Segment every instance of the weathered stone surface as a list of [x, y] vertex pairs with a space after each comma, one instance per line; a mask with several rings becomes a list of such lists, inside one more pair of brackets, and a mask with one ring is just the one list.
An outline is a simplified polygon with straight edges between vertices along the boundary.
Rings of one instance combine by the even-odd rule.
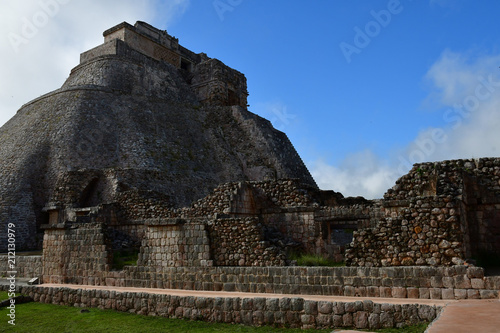
[[[246, 106], [228, 99], [226, 106], [210, 102], [200, 104], [197, 91], [181, 68], [151, 58], [136, 50], [138, 46], [115, 40], [115, 53], [96, 54], [94, 58], [82, 57], [82, 63], [74, 69], [62, 88], [24, 105], [11, 120], [0, 129], [0, 195], [3, 199], [0, 208], [1, 225], [11, 222], [16, 224], [18, 249], [41, 246], [35, 240], [39, 225], [46, 222], [41, 210], [51, 201], [83, 207], [122, 200], [124, 196], [140, 192], [139, 198], [146, 204], [148, 197], [158, 198], [164, 207], [181, 207], [205, 196], [219, 184], [232, 181], [298, 178], [314, 187], [315, 183], [285, 134], [274, 129], [268, 121], [246, 110]], [[228, 77], [216, 77], [230, 86], [234, 77], [240, 77], [237, 71], [218, 63], [220, 74], [227, 73]], [[199, 62], [192, 63], [192, 75], [198, 75], [196, 66], [210, 60], [199, 58]], [[6, 249], [6, 238], [1, 238], [0, 247]]]

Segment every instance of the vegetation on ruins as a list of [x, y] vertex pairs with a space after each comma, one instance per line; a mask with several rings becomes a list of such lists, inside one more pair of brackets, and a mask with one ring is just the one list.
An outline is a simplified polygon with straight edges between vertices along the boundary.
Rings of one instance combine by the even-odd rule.
[[295, 253], [290, 256], [291, 260], [295, 260], [298, 266], [307, 266], [311, 267], [318, 266], [334, 267], [345, 266], [345, 262], [337, 262], [325, 256], [303, 253]]

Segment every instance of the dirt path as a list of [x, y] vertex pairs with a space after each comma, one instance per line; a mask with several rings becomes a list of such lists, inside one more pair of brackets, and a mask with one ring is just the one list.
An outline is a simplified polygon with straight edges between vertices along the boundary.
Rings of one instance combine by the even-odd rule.
[[457, 302], [450, 303], [426, 331], [428, 333], [476, 333], [496, 333], [500, 332], [500, 300], [465, 300]]
[[165, 294], [179, 296], [219, 297], [238, 297], [242, 298], [247, 297], [251, 298], [255, 297], [272, 298], [295, 298], [299, 297], [308, 300], [338, 302], [350, 302], [370, 300], [376, 303], [405, 304], [420, 304], [444, 306], [451, 302], [458, 302], [454, 300], [417, 299], [399, 298], [377, 298], [357, 297], [335, 296], [308, 295], [296, 294], [283, 294], [261, 293], [232, 292], [214, 291], [197, 291], [191, 290], [169, 289], [145, 288], [122, 287], [104, 286], [77, 285], [67, 284], [43, 284], [42, 287], [64, 287], [73, 289], [96, 290], [109, 290], [121, 292], [140, 292], [154, 294]]

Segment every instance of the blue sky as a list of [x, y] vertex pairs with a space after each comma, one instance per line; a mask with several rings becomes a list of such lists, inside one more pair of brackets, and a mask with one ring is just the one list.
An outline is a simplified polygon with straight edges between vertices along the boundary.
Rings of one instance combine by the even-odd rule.
[[[22, 104], [42, 94], [60, 87], [72, 68], [78, 64], [80, 53], [101, 43], [103, 31], [123, 21], [143, 20], [176, 36], [181, 44], [195, 52], [203, 52], [244, 73], [248, 81], [250, 110], [272, 121], [274, 126], [287, 134], [322, 189], [333, 189], [346, 195], [379, 198], [415, 162], [500, 155], [500, 32], [499, 25], [500, 2], [492, 0], [399, 0], [370, 1], [334, 0], [299, 1], [295, 0], [185, 0], [145, 1], [7, 0], [0, 4], [1, 32], [0, 49], [3, 59], [0, 65], [0, 125], [8, 120]], [[35, 25], [35, 32], [25, 28], [29, 22]]]

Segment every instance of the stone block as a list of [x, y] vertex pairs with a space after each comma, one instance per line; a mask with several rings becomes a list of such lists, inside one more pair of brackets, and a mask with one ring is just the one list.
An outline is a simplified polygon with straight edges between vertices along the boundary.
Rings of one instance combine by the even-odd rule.
[[442, 291], [442, 299], [455, 299], [455, 296], [454, 289], [450, 288], [443, 288]]
[[430, 289], [428, 288], [419, 288], [418, 290], [419, 294], [419, 298], [424, 299], [429, 299], [430, 297]]
[[334, 302], [332, 308], [334, 314], [337, 315], [343, 315], [345, 312], [345, 308], [344, 303], [340, 302]]
[[379, 297], [380, 295], [380, 291], [379, 287], [375, 286], [370, 286], [366, 288], [367, 292], [367, 296], [370, 297]]
[[333, 327], [337, 328], [339, 327], [343, 327], [343, 316], [341, 315], [334, 315], [332, 318], [332, 323]]
[[446, 288], [454, 288], [455, 286], [454, 282], [454, 278], [452, 277], [446, 276], [442, 278], [443, 287]]
[[369, 327], [368, 319], [369, 317], [368, 313], [364, 311], [359, 311], [353, 314], [354, 327], [358, 329], [365, 329]]
[[328, 328], [331, 326], [332, 320], [332, 316], [330, 315], [325, 315], [320, 313], [316, 318], [316, 323], [318, 328]]
[[480, 299], [480, 295], [479, 290], [472, 289], [468, 289], [467, 292], [467, 298], [470, 299]]
[[485, 284], [483, 279], [481, 278], [470, 278], [471, 288], [476, 289], [483, 289], [485, 288]]
[[442, 297], [442, 292], [440, 288], [430, 288], [430, 299], [441, 299]]
[[411, 298], [416, 299], [420, 298], [419, 295], [419, 288], [409, 287], [407, 289], [407, 298]]
[[304, 310], [305, 314], [312, 315], [317, 315], [318, 313], [318, 302], [316, 301], [306, 300], [304, 303]]
[[479, 290], [481, 300], [482, 299], [498, 299], [499, 295], [499, 291], [497, 290]]
[[342, 326], [345, 327], [353, 327], [353, 318], [352, 313], [345, 313], [342, 317]]
[[432, 276], [430, 280], [431, 286], [431, 287], [436, 288], [442, 288], [443, 286], [443, 280], [441, 276]]
[[332, 302], [325, 301], [322, 301], [318, 302], [318, 312], [321, 314], [331, 314], [332, 312]]
[[361, 286], [359, 287], [355, 287], [354, 290], [354, 295], [358, 297], [366, 297], [367, 293], [366, 287]]
[[355, 296], [355, 288], [351, 286], [345, 286], [344, 289], [344, 296], [348, 296], [351, 297]]
[[300, 316], [301, 322], [301, 323], [303, 326], [303, 328], [310, 327], [310, 325], [316, 324], [315, 323], [315, 316], [311, 315], [310, 315], [305, 314]]
[[379, 288], [380, 292], [380, 297], [383, 297], [388, 298], [392, 297], [392, 288], [388, 287], [381, 287]]
[[455, 299], [466, 299], [467, 297], [467, 290], [465, 289], [455, 289], [454, 292]]
[[392, 297], [395, 298], [406, 298], [407, 296], [407, 292], [406, 288], [402, 287], [395, 287], [393, 288], [392, 289]]
[[384, 328], [393, 328], [394, 326], [394, 318], [392, 313], [384, 312], [383, 311], [380, 315], [380, 326]]
[[279, 299], [279, 306], [281, 311], [287, 311], [291, 309], [291, 299], [286, 297], [284, 298]]
[[346, 313], [352, 313], [356, 311], [355, 306], [355, 302], [348, 302], [344, 303], [345, 314]]
[[290, 309], [293, 311], [299, 312], [303, 310], [304, 310], [304, 299], [300, 298], [292, 298], [291, 300], [291, 304]]
[[420, 320], [430, 322], [434, 320], [436, 316], [436, 312], [434, 307], [427, 305], [420, 304], [419, 306], [418, 304], [418, 316]]
[[467, 289], [471, 288], [471, 282], [467, 275], [459, 275], [454, 277], [455, 288], [462, 289]]

